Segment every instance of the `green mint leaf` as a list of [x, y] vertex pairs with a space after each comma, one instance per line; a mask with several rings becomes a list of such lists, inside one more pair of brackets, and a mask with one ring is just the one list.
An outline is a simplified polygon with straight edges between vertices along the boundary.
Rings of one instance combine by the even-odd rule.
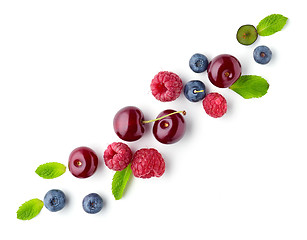
[[112, 182], [112, 192], [116, 200], [117, 200], [121, 199], [125, 188], [128, 181], [132, 172], [130, 163], [124, 170], [120, 171], [118, 171], [114, 174]]
[[17, 212], [17, 219], [24, 220], [29, 220], [33, 218], [39, 214], [44, 205], [43, 201], [36, 198], [34, 199], [32, 199], [22, 204], [19, 208]]
[[41, 177], [47, 179], [52, 179], [61, 176], [64, 172], [65, 174], [66, 168], [63, 164], [55, 162], [50, 162], [41, 165], [37, 168], [35, 172]]
[[282, 29], [286, 23], [288, 18], [280, 14], [272, 14], [268, 16], [261, 20], [257, 26], [257, 31], [260, 36], [268, 36], [273, 34], [281, 30], [283, 30]]
[[254, 98], [258, 98], [261, 97], [266, 94], [269, 87], [269, 85], [267, 81], [263, 78], [259, 76], [253, 75], [242, 75], [233, 85], [229, 87], [229, 88], [237, 93], [246, 99]]

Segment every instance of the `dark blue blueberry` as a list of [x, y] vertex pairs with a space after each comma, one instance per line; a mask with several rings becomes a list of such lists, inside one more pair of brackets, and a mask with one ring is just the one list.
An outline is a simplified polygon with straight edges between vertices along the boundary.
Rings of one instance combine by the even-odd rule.
[[93, 214], [97, 213], [102, 209], [103, 205], [103, 201], [101, 197], [97, 194], [95, 193], [91, 193], [84, 197], [84, 198], [82, 203], [84, 211], [88, 213]]
[[192, 102], [197, 102], [205, 98], [206, 94], [205, 84], [202, 82], [198, 80], [192, 80], [185, 84], [184, 89], [184, 94], [187, 99]]
[[49, 191], [48, 191], [45, 196], [44, 199], [44, 206], [49, 210], [52, 212], [55, 212], [60, 210], [64, 208], [66, 199], [65, 195], [61, 190], [53, 189]]
[[207, 69], [208, 65], [208, 61], [207, 57], [202, 54], [196, 53], [191, 58], [189, 62], [189, 65], [193, 72], [199, 73], [203, 72]]
[[255, 61], [260, 64], [266, 64], [271, 60], [272, 54], [271, 50], [266, 46], [259, 46], [254, 49], [253, 56]]

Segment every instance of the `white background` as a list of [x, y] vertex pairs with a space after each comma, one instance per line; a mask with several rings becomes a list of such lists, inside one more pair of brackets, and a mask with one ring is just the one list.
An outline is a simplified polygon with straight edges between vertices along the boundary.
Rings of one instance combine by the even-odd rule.
[[[1, 221], [1, 236], [11, 239], [162, 239], [260, 240], [307, 239], [306, 104], [306, 16], [302, 1], [215, 1], [131, 1], [31, 0], [25, 1], [1, 0], [0, 5], [0, 75]], [[160, 178], [130, 180], [123, 198], [116, 202], [111, 194], [112, 171], [106, 168], [101, 158], [108, 144], [119, 140], [113, 131], [112, 120], [118, 109], [133, 104], [143, 110], [146, 119], [153, 119], [164, 109], [186, 110], [187, 131], [185, 137], [175, 145], [162, 145], [153, 138], [150, 124], [142, 139], [129, 145], [133, 151], [145, 147], [156, 147], [166, 160], [166, 173]], [[242, 65], [242, 74], [253, 74], [263, 76], [271, 84], [267, 95], [259, 99], [246, 100], [228, 89], [217, 89], [208, 81], [206, 73], [198, 74], [192, 72], [188, 65], [189, 58], [196, 52], [204, 53], [210, 59], [219, 54], [228, 53], [237, 57]], [[161, 103], [151, 95], [149, 86], [153, 76], [161, 70], [176, 72], [186, 82], [193, 79], [204, 80], [208, 92], [218, 91], [228, 100], [228, 113], [220, 119], [212, 119], [204, 112], [201, 103], [190, 103], [182, 96], [172, 103]], [[101, 157], [96, 173], [88, 179], [77, 179], [68, 172], [55, 180], [45, 180], [35, 175], [35, 169], [41, 164], [52, 161], [60, 162], [66, 165], [71, 151], [78, 146], [89, 146]], [[281, 13], [289, 18], [284, 30], [268, 37], [261, 37], [251, 46], [240, 45], [235, 38], [237, 29], [244, 24], [257, 25], [261, 19], [273, 13]], [[29, 221], [16, 220], [16, 211], [23, 202], [33, 198], [43, 199], [46, 192], [54, 187], [63, 190], [69, 202], [61, 212], [51, 213], [45, 207], [37, 217]], [[98, 192], [106, 202], [103, 210], [97, 215], [86, 214], [81, 207], [82, 198], [90, 192]], [[273, 53], [272, 61], [266, 66], [255, 63], [252, 56], [253, 49], [259, 45], [268, 45]]]

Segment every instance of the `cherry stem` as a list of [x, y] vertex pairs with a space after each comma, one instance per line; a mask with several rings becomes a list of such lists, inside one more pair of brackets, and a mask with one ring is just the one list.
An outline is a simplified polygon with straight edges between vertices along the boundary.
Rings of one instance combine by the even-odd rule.
[[168, 114], [156, 119], [146, 121], [142, 121], [143, 124], [149, 123], [153, 122], [158, 121], [169, 116], [180, 113], [184, 115], [186, 115], [186, 111], [176, 111], [178, 112], [173, 112], [169, 114]]
[[197, 93], [204, 92], [204, 90], [194, 90], [193, 93]]

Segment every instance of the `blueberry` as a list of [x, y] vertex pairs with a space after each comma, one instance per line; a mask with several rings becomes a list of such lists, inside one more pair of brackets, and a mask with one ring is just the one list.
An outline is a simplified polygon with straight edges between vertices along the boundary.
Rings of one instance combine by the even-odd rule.
[[184, 94], [187, 99], [192, 102], [197, 102], [205, 98], [206, 94], [205, 90], [205, 84], [202, 82], [198, 80], [193, 80], [186, 83], [186, 85], [184, 87]]
[[198, 53], [197, 53], [193, 55], [190, 60], [189, 63], [190, 68], [195, 72], [198, 73], [204, 72], [207, 69], [208, 65], [208, 61], [207, 57], [202, 54]]
[[45, 196], [44, 199], [44, 204], [47, 209], [52, 212], [56, 212], [64, 208], [66, 198], [64, 193], [60, 190], [56, 189], [51, 189], [53, 190], [48, 191]]
[[258, 37], [257, 29], [252, 25], [247, 24], [242, 26], [238, 29], [236, 37], [237, 37], [238, 42], [244, 45], [250, 45], [256, 41]]
[[253, 56], [255, 61], [260, 64], [266, 64], [271, 60], [272, 54], [271, 50], [266, 46], [259, 46], [254, 49]]
[[97, 194], [95, 193], [91, 193], [84, 197], [84, 198], [82, 203], [84, 211], [88, 213], [93, 214], [97, 213], [102, 209], [103, 205], [103, 201], [101, 197]]

